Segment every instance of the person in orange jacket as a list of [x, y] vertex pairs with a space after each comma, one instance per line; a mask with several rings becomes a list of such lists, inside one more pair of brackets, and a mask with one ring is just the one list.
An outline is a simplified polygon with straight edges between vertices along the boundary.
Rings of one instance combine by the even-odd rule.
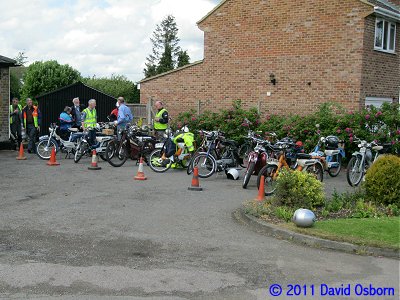
[[28, 153], [35, 153], [36, 149], [35, 144], [37, 136], [40, 130], [41, 119], [41, 115], [40, 111], [37, 106], [33, 105], [33, 102], [31, 98], [27, 98], [26, 101], [27, 105], [23, 108], [22, 112], [23, 118], [23, 125], [25, 129], [27, 135], [29, 139], [28, 148]]

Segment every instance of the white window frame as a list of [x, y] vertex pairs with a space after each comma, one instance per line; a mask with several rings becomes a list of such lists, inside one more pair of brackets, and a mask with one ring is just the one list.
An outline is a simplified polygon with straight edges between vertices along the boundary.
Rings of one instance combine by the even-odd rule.
[[[374, 50], [380, 51], [383, 52], [390, 53], [394, 54], [396, 49], [396, 39], [397, 23], [393, 22], [381, 17], [377, 17], [375, 23], [375, 27], [374, 46]], [[378, 30], [377, 26], [378, 22], [382, 22], [381, 21], [383, 22], [382, 33], [382, 44], [380, 47], [376, 45], [377, 34]], [[392, 25], [394, 25], [394, 34], [393, 49], [389, 49], [391, 36], [390, 34]], [[387, 33], [388, 35], [386, 46], [386, 49], [384, 49], [384, 38], [385, 26], [388, 26], [389, 28]]]
[[392, 98], [384, 97], [366, 97], [365, 100], [365, 107], [373, 105], [372, 106], [379, 108], [381, 107], [383, 103], [392, 103], [393, 101], [393, 99]]

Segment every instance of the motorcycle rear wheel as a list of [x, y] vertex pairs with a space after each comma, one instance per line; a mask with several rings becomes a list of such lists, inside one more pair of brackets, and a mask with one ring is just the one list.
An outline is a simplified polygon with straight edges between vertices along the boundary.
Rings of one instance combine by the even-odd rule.
[[323, 172], [324, 174], [323, 168], [320, 164], [316, 163], [316, 164], [309, 166], [305, 169], [305, 173], [306, 172], [315, 176], [315, 177], [318, 181], [323, 182]]
[[264, 192], [266, 196], [270, 196], [274, 194], [276, 189], [276, 176], [274, 176], [276, 173], [278, 168], [277, 165], [273, 164], [267, 164], [262, 168], [258, 174], [257, 181], [257, 188], [259, 191], [261, 181], [261, 177], [264, 176]]
[[342, 158], [340, 154], [339, 154], [332, 157], [333, 161], [339, 164], [339, 166], [335, 168], [329, 168], [327, 172], [332, 177], [337, 177], [339, 174], [341, 170], [341, 168]]

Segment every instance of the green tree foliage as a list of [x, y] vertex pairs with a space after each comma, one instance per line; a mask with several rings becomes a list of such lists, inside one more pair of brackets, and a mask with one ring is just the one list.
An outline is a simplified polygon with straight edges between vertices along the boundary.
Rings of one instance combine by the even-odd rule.
[[[152, 52], [146, 59], [144, 73], [146, 78], [171, 70], [178, 66], [184, 65], [190, 60], [185, 50], [186, 56], [182, 55], [181, 50], [179, 46], [178, 29], [175, 19], [172, 15], [169, 15], [163, 19], [161, 23], [157, 25], [155, 30], [151, 39], [150, 39], [153, 45]], [[179, 58], [181, 54], [181, 62]]]
[[185, 51], [181, 50], [178, 54], [178, 56], [177, 61], [178, 59], [177, 67], [181, 67], [186, 65], [190, 63], [190, 57], [187, 52], [185, 49]]
[[106, 77], [101, 78], [97, 78], [93, 76], [92, 78], [84, 78], [83, 81], [85, 84], [116, 98], [120, 96], [123, 96], [127, 102], [132, 103], [138, 103], [140, 99], [140, 92], [134, 82], [130, 81], [126, 76], [122, 75], [111, 75], [110, 79]]
[[50, 61], [37, 61], [31, 64], [27, 69], [23, 77], [24, 86], [23, 86], [21, 94], [23, 99], [30, 97], [34, 97], [39, 95], [74, 83], [82, 79], [80, 73], [67, 64], [63, 65], [54, 60]]
[[390, 205], [395, 205], [400, 208], [400, 158], [393, 155], [385, 155], [377, 160], [366, 173], [365, 190], [367, 199], [377, 204]]
[[24, 66], [27, 62], [27, 57], [24, 52], [19, 52], [15, 58], [14, 59], [19, 66], [17, 67], [11, 67], [10, 70], [10, 88], [11, 98], [15, 97], [20, 98], [21, 96], [21, 91], [23, 84], [23, 76], [26, 70], [26, 67]]

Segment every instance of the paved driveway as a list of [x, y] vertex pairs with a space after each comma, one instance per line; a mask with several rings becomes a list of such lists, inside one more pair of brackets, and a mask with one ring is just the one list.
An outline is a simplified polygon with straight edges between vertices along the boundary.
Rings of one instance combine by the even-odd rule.
[[[254, 198], [256, 193], [254, 180], [247, 190], [242, 190], [240, 182], [230, 181], [223, 176], [202, 180], [203, 192], [189, 192], [187, 188], [191, 178], [184, 172], [172, 170], [164, 174], [157, 174], [144, 167], [149, 180], [142, 182], [132, 180], [138, 168], [130, 160], [122, 168], [114, 168], [101, 161], [101, 171], [90, 171], [86, 169], [90, 163], [88, 158], [75, 165], [72, 160], [59, 159], [61, 167], [49, 167], [32, 154], [27, 161], [16, 161], [14, 152], [0, 151], [0, 265], [0, 296], [18, 298], [27, 297], [101, 298], [108, 299], [112, 296], [125, 296], [130, 299], [270, 299], [268, 287], [273, 283], [318, 285], [324, 283], [336, 286], [359, 283], [376, 286], [395, 287], [398, 296], [399, 268], [398, 260], [353, 255], [305, 247], [259, 234], [232, 219], [231, 214], [244, 200]], [[326, 182], [347, 188], [342, 178], [327, 178]], [[316, 299], [321, 298], [308, 296], [294, 299]], [[361, 299], [355, 296], [344, 299]], [[341, 299], [335, 297], [323, 299]]]

